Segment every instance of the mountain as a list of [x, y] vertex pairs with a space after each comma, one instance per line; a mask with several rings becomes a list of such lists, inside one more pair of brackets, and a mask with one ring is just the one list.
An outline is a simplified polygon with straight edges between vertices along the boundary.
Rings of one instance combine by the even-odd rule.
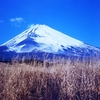
[[43, 60], [45, 57], [46, 56], [48, 58], [53, 58], [54, 55], [58, 57], [78, 57], [89, 56], [93, 55], [94, 56], [100, 53], [100, 49], [90, 45], [83, 43], [83, 42], [73, 38], [69, 36], [51, 28], [45, 25], [41, 25], [37, 24], [32, 26], [23, 32], [12, 39], [8, 41], [0, 46], [0, 58], [1, 62], [3, 59], [4, 61], [11, 60], [13, 58], [17, 57], [21, 60], [24, 56], [26, 60], [27, 59], [31, 59], [38, 58]]

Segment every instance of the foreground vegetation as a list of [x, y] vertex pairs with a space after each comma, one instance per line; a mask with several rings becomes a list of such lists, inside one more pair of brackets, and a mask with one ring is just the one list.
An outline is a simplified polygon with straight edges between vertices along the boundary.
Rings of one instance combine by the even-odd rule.
[[16, 63], [9, 64], [1, 63], [0, 64], [0, 100], [100, 100], [100, 62], [98, 61], [92, 61], [92, 60], [88, 62], [82, 61], [83, 62], [77, 61], [71, 62], [73, 61], [68, 60], [65, 62], [64, 60], [60, 60], [60, 64], [59, 62], [48, 65], [48, 67], [44, 60], [44, 62], [42, 64], [35, 61], [29, 64], [21, 63], [22, 64]]

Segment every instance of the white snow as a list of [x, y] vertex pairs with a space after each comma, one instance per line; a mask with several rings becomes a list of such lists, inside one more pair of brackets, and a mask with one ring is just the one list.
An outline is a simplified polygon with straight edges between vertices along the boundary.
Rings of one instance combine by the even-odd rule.
[[[55, 53], [59, 51], [59, 50], [62, 51], [63, 51], [62, 45], [65, 48], [72, 46], [79, 47], [83, 47], [84, 45], [84, 43], [69, 36], [60, 32], [49, 27], [45, 25], [41, 25], [37, 24], [37, 25], [32, 26], [28, 29], [23, 32], [17, 36], [3, 44], [4, 45], [8, 46], [9, 48], [9, 50], [13, 50], [17, 52], [30, 52], [34, 50], [34, 49], [39, 50], [45, 51], [48, 52], [55, 52]], [[28, 38], [29, 36], [34, 41], [40, 45], [38, 47], [30, 44], [30, 45], [29, 48], [23, 49], [22, 49], [25, 45], [29, 45], [29, 44], [25, 44], [25, 43], [19, 46], [16, 44], [18, 44], [24, 40]], [[35, 35], [37, 36], [34, 36]]]

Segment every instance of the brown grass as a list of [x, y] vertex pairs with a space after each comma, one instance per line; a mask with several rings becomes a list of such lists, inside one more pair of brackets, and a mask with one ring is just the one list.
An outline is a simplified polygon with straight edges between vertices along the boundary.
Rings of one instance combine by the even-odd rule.
[[37, 65], [36, 66], [35, 62], [29, 65], [24, 63], [21, 64], [17, 63], [10, 64], [0, 63], [0, 100], [100, 100], [100, 62], [98, 61], [94, 61], [96, 62], [91, 61], [88, 63], [84, 61], [85, 62], [82, 62], [76, 61], [72, 63], [69, 59], [68, 61], [67, 59], [66, 64], [63, 60], [59, 62], [61, 63], [55, 63], [51, 65], [48, 67], [46, 67], [46, 63], [44, 62]]

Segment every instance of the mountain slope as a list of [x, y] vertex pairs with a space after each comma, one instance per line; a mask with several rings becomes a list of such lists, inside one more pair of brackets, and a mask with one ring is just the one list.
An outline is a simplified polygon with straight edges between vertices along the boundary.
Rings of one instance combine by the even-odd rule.
[[[56, 55], [73, 56], [83, 56], [85, 52], [86, 55], [97, 54], [99, 51], [100, 53], [100, 49], [86, 44], [69, 36], [62, 33], [49, 27], [45, 25], [40, 25], [39, 24], [35, 25], [31, 26], [31, 27], [20, 34], [12, 39], [1, 45], [0, 50], [0, 52], [3, 54], [0, 54], [1, 59], [3, 57], [8, 59], [9, 58], [11, 58], [17, 56], [19, 54], [24, 55], [22, 56], [26, 56], [26, 54], [32, 55], [31, 56], [35, 54], [39, 56], [39, 57], [44, 54], [47, 53], [49, 53], [49, 56], [54, 54]], [[6, 53], [6, 57], [8, 55], [8, 58], [7, 57], [6, 58], [5, 55]]]

